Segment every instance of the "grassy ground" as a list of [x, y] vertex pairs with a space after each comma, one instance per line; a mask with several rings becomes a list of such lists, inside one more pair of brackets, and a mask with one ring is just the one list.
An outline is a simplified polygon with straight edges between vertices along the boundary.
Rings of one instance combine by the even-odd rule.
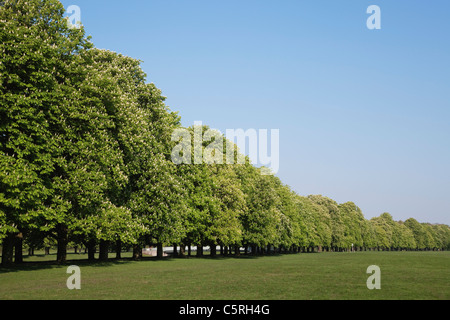
[[[146, 258], [142, 261], [136, 262], [125, 259], [99, 263], [90, 263], [84, 260], [85, 255], [69, 255], [69, 259], [75, 259], [64, 266], [49, 263], [27, 262], [24, 266], [7, 269], [0, 267], [0, 299], [124, 299], [157, 300], [161, 299], [176, 300], [295, 300], [318, 299], [322, 300], [371, 299], [421, 299], [446, 300], [450, 299], [450, 252], [357, 252], [347, 253], [296, 254], [260, 257], [166, 259]], [[69, 276], [66, 272], [67, 266], [73, 264], [81, 267], [81, 290], [68, 290], [65, 282]], [[369, 275], [366, 271], [369, 265], [378, 265], [381, 270], [381, 290], [367, 290], [366, 282]]]

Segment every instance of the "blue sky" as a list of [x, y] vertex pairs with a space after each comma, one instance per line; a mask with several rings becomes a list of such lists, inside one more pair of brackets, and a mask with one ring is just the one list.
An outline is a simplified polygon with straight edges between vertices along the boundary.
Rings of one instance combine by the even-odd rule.
[[[242, 0], [212, 1], [146, 0], [110, 1], [63, 0], [64, 6], [77, 5], [81, 8], [81, 21], [97, 47], [119, 52], [143, 61], [142, 66], [148, 77], [163, 92], [171, 109], [180, 113], [184, 126], [191, 126], [197, 120], [223, 132], [227, 129], [280, 129], [280, 164], [279, 177], [300, 195], [321, 194], [340, 202], [353, 201], [360, 207], [367, 219], [389, 211], [396, 221], [413, 217], [422, 222], [450, 223], [450, 2], [445, 0], [426, 1], [374, 0], [343, 1], [329, 0], [288, 1]], [[381, 30], [369, 30], [366, 25], [368, 5], [378, 5], [381, 10]]]

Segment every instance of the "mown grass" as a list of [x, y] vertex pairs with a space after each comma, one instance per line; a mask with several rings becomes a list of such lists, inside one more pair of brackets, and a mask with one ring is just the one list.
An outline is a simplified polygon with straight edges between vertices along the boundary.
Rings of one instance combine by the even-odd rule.
[[[38, 300], [79, 299], [168, 300], [347, 300], [351, 299], [362, 300], [382, 299], [387, 300], [408, 300], [412, 299], [429, 300], [450, 300], [450, 252], [356, 252], [346, 253], [289, 254], [284, 255], [253, 257], [248, 256], [223, 258], [209, 258], [163, 259], [147, 258], [137, 262], [126, 259], [92, 263], [80, 259], [84, 255], [69, 255], [70, 260], [66, 266], [52, 263], [26, 262], [22, 267], [0, 268], [0, 299], [27, 299]], [[81, 266], [81, 290], [70, 290], [66, 288], [67, 266], [72, 264]], [[378, 265], [381, 270], [381, 290], [369, 290], [366, 285], [367, 277], [366, 270], [369, 265]]]

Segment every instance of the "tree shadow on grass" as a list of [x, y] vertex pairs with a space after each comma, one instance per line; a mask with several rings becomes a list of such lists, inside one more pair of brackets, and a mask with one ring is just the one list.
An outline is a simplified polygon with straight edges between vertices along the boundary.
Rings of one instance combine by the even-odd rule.
[[[4, 273], [41, 270], [67, 267], [74, 265], [81, 267], [83, 266], [96, 267], [109, 267], [117, 265], [123, 265], [124, 263], [147, 262], [151, 263], [152, 262], [184, 260], [215, 260], [215, 261], [235, 259], [249, 260], [262, 258], [283, 256], [283, 254], [274, 253], [276, 254], [260, 255], [245, 254], [239, 255], [220, 255], [212, 256], [208, 255], [198, 256], [195, 255], [175, 256], [170, 255], [162, 258], [154, 257], [147, 257], [145, 256], [137, 260], [130, 258], [110, 258], [104, 261], [97, 259], [91, 260], [80, 258], [67, 260], [63, 263], [57, 263], [55, 255], [55, 260], [35, 261], [25, 261], [19, 264], [14, 263], [8, 266], [0, 266], [0, 274]], [[37, 258], [47, 258], [53, 255], [36, 255]]]
[[[10, 265], [6, 266], [0, 266], [0, 274], [5, 273], [27, 271], [32, 271], [49, 269], [62, 268], [66, 268], [70, 266], [75, 265], [81, 267], [85, 266], [94, 267], [110, 267], [116, 265], [122, 265], [125, 263], [130, 263], [140, 261], [157, 261], [163, 259], [149, 258], [143, 258], [139, 260], [134, 260], [131, 258], [123, 258], [119, 259], [111, 258], [107, 260], [102, 260], [94, 259], [96, 260], [80, 259], [69, 259], [62, 263], [55, 261], [25, 261], [22, 263], [14, 263]], [[169, 260], [168, 258], [163, 260]]]
[[180, 257], [181, 256], [172, 258], [175, 259], [194, 259], [215, 260], [222, 260], [237, 259], [248, 260], [264, 258], [277, 257], [282, 256], [285, 254], [276, 253], [273, 253], [269, 254], [259, 254], [253, 255], [253, 254], [227, 255], [218, 255], [220, 254], [213, 256], [209, 255], [197, 256], [196, 255]]

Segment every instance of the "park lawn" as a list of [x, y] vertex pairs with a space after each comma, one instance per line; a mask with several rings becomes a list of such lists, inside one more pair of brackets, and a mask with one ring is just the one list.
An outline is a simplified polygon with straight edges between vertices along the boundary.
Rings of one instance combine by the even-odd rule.
[[[80, 259], [83, 255], [69, 255], [70, 259], [77, 258], [65, 265], [58, 265], [53, 263], [27, 262], [22, 266], [5, 269], [0, 268], [0, 299], [21, 299], [44, 300], [73, 299], [174, 300], [329, 300], [368, 299], [408, 300], [412, 299], [429, 300], [450, 300], [450, 252], [433, 252], [371, 252], [292, 254], [256, 257], [196, 258], [172, 259], [145, 258], [141, 261], [131, 261], [126, 259], [92, 263]], [[72, 264], [78, 265], [81, 269], [81, 290], [69, 290], [66, 285], [66, 280], [70, 275], [66, 273], [67, 267]], [[366, 285], [367, 278], [371, 275], [365, 272], [370, 265], [378, 265], [381, 271], [381, 290], [369, 290]]]

